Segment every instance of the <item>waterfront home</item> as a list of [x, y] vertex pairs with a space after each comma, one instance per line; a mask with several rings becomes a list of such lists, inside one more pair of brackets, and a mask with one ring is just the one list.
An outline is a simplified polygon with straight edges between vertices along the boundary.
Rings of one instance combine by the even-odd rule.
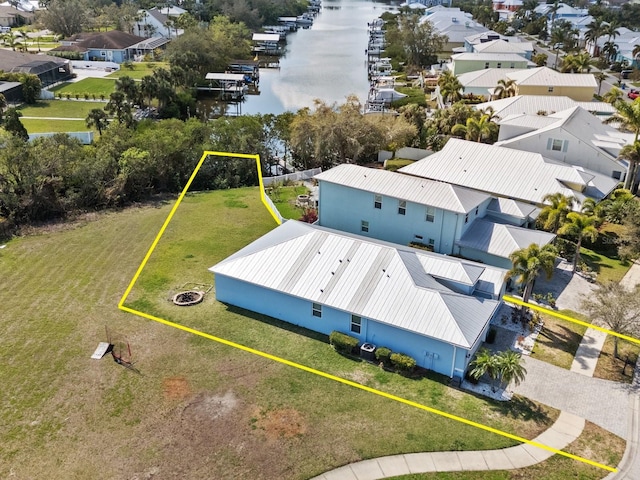
[[504, 290], [505, 270], [460, 259], [441, 255], [290, 220], [209, 269], [215, 274], [215, 293], [219, 301], [265, 315], [327, 335], [336, 330], [354, 336], [362, 343], [369, 343], [409, 355], [421, 366], [450, 377], [462, 378], [473, 355], [486, 337], [490, 322], [498, 310]]
[[133, 27], [133, 32], [139, 36], [148, 37], [162, 37], [170, 39], [183, 34], [185, 30], [175, 27], [175, 21], [179, 15], [187, 12], [185, 10], [175, 6], [161, 8], [155, 7], [145, 10], [138, 11], [139, 17]]
[[[593, 101], [579, 102], [565, 96], [527, 95], [519, 95], [517, 96], [494, 100], [475, 105], [474, 108], [483, 111], [491, 108], [495, 117], [503, 119], [510, 115], [522, 114], [531, 115], [547, 115], [574, 107], [579, 106], [589, 112], [595, 114], [598, 119], [603, 120], [607, 118], [617, 111], [610, 103]], [[491, 83], [495, 88], [497, 80]]]
[[134, 60], [137, 54], [151, 53], [155, 48], [163, 46], [168, 40], [159, 40], [151, 45], [147, 39], [121, 31], [115, 30], [105, 32], [90, 32], [80, 33], [61, 41], [61, 46], [54, 49], [51, 51], [70, 52], [76, 52], [84, 61], [106, 61], [118, 63]]
[[487, 53], [516, 54], [529, 60], [531, 60], [534, 49], [532, 42], [518, 42], [506, 41], [502, 39], [497, 39], [495, 40], [477, 43], [472, 45], [472, 51], [476, 53]]
[[449, 52], [458, 47], [463, 47], [465, 43], [465, 37], [490, 31], [488, 29], [473, 19], [471, 14], [460, 10], [459, 8], [447, 8], [440, 6], [435, 6], [425, 10], [424, 15], [421, 19], [421, 22], [428, 21], [432, 23], [435, 31], [440, 34], [446, 36], [448, 40], [443, 47], [443, 51]]
[[577, 101], [591, 101], [596, 90], [598, 84], [593, 74], [587, 73], [581, 74], [575, 73], [560, 73], [547, 67], [539, 67], [517, 72], [511, 72], [507, 74], [508, 78], [515, 81], [517, 95], [534, 95], [567, 96]]
[[522, 56], [516, 53], [470, 53], [466, 52], [452, 55], [449, 67], [453, 74], [457, 76], [469, 72], [493, 68], [498, 69], [525, 69], [535, 67], [534, 63]]

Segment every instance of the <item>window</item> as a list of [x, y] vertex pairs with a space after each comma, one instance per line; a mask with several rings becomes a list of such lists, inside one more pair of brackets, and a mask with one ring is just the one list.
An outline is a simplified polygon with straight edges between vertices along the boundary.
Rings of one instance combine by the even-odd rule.
[[548, 92], [551, 93], [554, 91], [554, 87], [553, 86], [549, 86], [548, 88]]
[[485, 64], [484, 68], [487, 69], [488, 69], [490, 64], [488, 63], [490, 62], [485, 62]]
[[622, 179], [621, 178], [622, 172], [620, 171], [613, 171], [612, 174], [612, 178], [618, 180]]
[[435, 216], [435, 208], [433, 207], [427, 206], [426, 209], [426, 221], [429, 222], [434, 222]]
[[364, 221], [361, 221], [361, 231], [364, 232], [369, 232], [369, 223], [370, 222], [362, 220]]
[[479, 212], [479, 206], [477, 206], [475, 210], [475, 215], [477, 216]]
[[510, 66], [511, 69], [515, 68], [515, 64], [516, 63], [512, 62], [511, 61]]
[[553, 139], [552, 143], [552, 147], [551, 150], [556, 151], [562, 151], [563, 141], [561, 140]]
[[359, 334], [361, 333], [361, 326], [362, 318], [358, 316], [352, 315], [351, 316], [351, 324], [350, 328], [351, 332]]
[[469, 214], [467, 214], [466, 213], [464, 222], [465, 224], [468, 223], [469, 218]]
[[406, 213], [406, 201], [399, 200], [398, 205], [398, 214], [401, 215], [405, 215]]
[[435, 240], [433, 238], [429, 238], [428, 241], [428, 245], [433, 248], [435, 245]]
[[501, 68], [502, 64], [503, 63], [499, 62], [497, 64], [497, 68]]
[[423, 241], [421, 240], [423, 240], [423, 236], [421, 235], [416, 235], [413, 237], [417, 240]]
[[317, 303], [313, 303], [312, 306], [312, 315], [315, 317], [321, 318], [322, 316], [322, 305]]
[[380, 195], [375, 195], [374, 198], [374, 208], [377, 209], [381, 209], [382, 205], [382, 196]]

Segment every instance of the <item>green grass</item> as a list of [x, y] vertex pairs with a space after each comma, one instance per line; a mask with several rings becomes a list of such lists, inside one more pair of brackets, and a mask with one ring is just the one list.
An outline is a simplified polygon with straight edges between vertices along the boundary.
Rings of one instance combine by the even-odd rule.
[[67, 94], [71, 95], [71, 98], [75, 98], [76, 94], [80, 95], [80, 98], [83, 98], [84, 94], [95, 95], [99, 99], [102, 94], [106, 99], [115, 89], [115, 79], [105, 78], [86, 78], [76, 82], [69, 82], [61, 84], [51, 88], [50, 91], [54, 93], [57, 98], [60, 94], [64, 96]]
[[[614, 355], [614, 337], [608, 334], [598, 360], [594, 373], [594, 377], [601, 378], [618, 382], [631, 383], [633, 379], [634, 367], [640, 353], [640, 345], [626, 341], [622, 339], [618, 339], [618, 359]], [[625, 361], [629, 361], [625, 368]]]
[[69, 132], [73, 132], [90, 131], [91, 129], [87, 127], [84, 120], [58, 120], [54, 121], [47, 119], [21, 119], [21, 121], [29, 133]]
[[69, 100], [51, 100], [47, 101], [39, 101], [34, 105], [24, 105], [18, 108], [24, 117], [42, 117], [65, 118], [80, 118], [84, 119], [92, 109], [99, 108], [103, 108], [106, 103], [102, 102], [93, 102]]
[[[153, 469], [169, 477], [201, 478], [213, 470], [219, 478], [262, 478], [305, 479], [346, 463], [387, 454], [433, 450], [502, 448], [515, 442], [163, 325], [116, 310], [117, 303], [174, 203], [170, 200], [149, 206], [91, 216], [71, 226], [50, 226], [11, 241], [0, 252], [0, 335], [2, 339], [0, 379], [3, 393], [0, 414], [0, 477], [35, 478], [85, 478], [126, 467], [128, 476], [144, 476]], [[504, 405], [447, 388], [439, 376], [409, 379], [339, 355], [329, 347], [324, 336], [216, 302], [212, 291], [198, 307], [176, 307], [167, 300], [190, 283], [212, 284], [212, 275], [206, 269], [274, 227], [272, 218], [260, 203], [257, 188], [189, 195], [177, 212], [126, 303], [175, 322], [281, 356], [522, 436], [535, 437], [556, 418], [557, 412], [520, 398]], [[128, 339], [140, 376], [106, 358], [99, 361], [88, 358], [99, 342], [107, 340], [106, 328], [112, 341]]]
[[[564, 320], [551, 316], [543, 315], [544, 322], [544, 326], [537, 338], [531, 355], [536, 359], [541, 360], [566, 369], [570, 369], [578, 347], [586, 330], [586, 327]], [[581, 320], [588, 321], [581, 315], [569, 310], [563, 310], [559, 312], [577, 318]]]
[[145, 76], [153, 74], [153, 70], [159, 68], [168, 68], [168, 64], [164, 62], [141, 62], [132, 64], [132, 70], [124, 66], [107, 76], [107, 78], [119, 78], [124, 76], [128, 76], [134, 79], [140, 80]]
[[618, 283], [631, 267], [631, 262], [622, 262], [616, 257], [610, 257], [581, 246], [580, 253], [580, 259], [585, 262], [590, 269], [597, 273], [596, 281], [601, 284], [612, 281]]
[[309, 194], [308, 189], [302, 185], [295, 186], [282, 186], [278, 187], [270, 193], [270, 197], [276, 206], [283, 218], [288, 219], [298, 219], [303, 215], [304, 211], [302, 208], [296, 206], [295, 202], [298, 195]]
[[385, 169], [391, 171], [396, 171], [401, 168], [411, 164], [415, 162], [413, 160], [403, 159], [390, 159], [385, 161]]

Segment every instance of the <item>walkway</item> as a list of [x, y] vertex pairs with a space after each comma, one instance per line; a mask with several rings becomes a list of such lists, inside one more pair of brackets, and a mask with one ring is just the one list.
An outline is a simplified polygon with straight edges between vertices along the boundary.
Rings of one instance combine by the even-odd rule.
[[[527, 444], [523, 444], [509, 448], [483, 451], [441, 452], [417, 453], [382, 457], [353, 463], [325, 473], [312, 480], [373, 480], [409, 474], [434, 472], [508, 470], [532, 466], [553, 456], [553, 452]], [[539, 443], [559, 449], [563, 449], [581, 434], [585, 423], [583, 419], [562, 411], [557, 420], [551, 428], [534, 439]]]

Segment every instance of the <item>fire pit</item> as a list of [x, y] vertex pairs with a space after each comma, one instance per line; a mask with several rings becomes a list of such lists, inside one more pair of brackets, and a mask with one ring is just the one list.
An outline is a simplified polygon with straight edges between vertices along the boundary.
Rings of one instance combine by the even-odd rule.
[[189, 306], [194, 305], [199, 303], [203, 300], [205, 293], [201, 291], [195, 290], [190, 290], [192, 291], [187, 291], [176, 294], [173, 298], [173, 304], [180, 306]]

